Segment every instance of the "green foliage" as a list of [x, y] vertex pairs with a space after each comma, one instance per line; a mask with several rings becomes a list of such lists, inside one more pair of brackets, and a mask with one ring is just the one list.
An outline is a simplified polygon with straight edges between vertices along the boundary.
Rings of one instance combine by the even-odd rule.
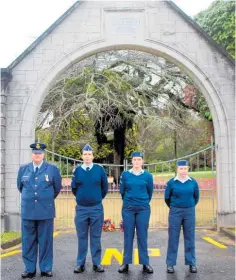
[[69, 176], [70, 177], [73, 172], [74, 168], [75, 168], [74, 163], [68, 162], [68, 166], [66, 161], [62, 160], [61, 162], [57, 161], [55, 162], [51, 162], [55, 165], [60, 169], [60, 172], [62, 176], [67, 176], [65, 177]]
[[133, 123], [131, 128], [126, 129], [126, 139], [125, 154], [125, 158], [128, 159], [129, 159], [132, 152], [135, 151], [141, 151], [144, 149], [138, 144], [137, 131], [137, 124]]
[[35, 138], [38, 142], [38, 140], [41, 142], [46, 144], [48, 150], [52, 150], [52, 144], [51, 140], [52, 136], [50, 130], [46, 129], [40, 129], [36, 131]]
[[[95, 147], [94, 155], [95, 159], [105, 159], [112, 154], [113, 154], [113, 148], [111, 144], [103, 144], [98, 150], [97, 144]], [[94, 145], [93, 146], [94, 148]]]
[[198, 110], [200, 114], [203, 118], [208, 120], [208, 121], [212, 122], [212, 115], [210, 111], [210, 109], [203, 95], [198, 91], [196, 95], [196, 107]]
[[[209, 8], [199, 13], [195, 18], [196, 22], [219, 44], [223, 46], [230, 55], [235, 59], [235, 1], [231, 1], [217, 0], [212, 3]], [[202, 94], [198, 92], [196, 98], [196, 107], [204, 118], [212, 122], [212, 115], [208, 106]]]
[[[149, 122], [141, 123], [137, 124], [137, 128], [139, 132], [137, 135], [138, 144], [140, 148], [144, 153], [145, 157], [145, 162], [151, 163], [169, 160], [175, 158], [174, 147], [174, 137], [175, 131], [164, 127], [160, 127], [157, 125], [150, 125], [151, 121], [150, 119]], [[176, 130], [177, 153], [177, 157], [181, 157], [191, 153], [196, 152], [206, 147], [210, 146], [211, 136], [211, 124], [209, 121], [198, 118], [195, 119], [187, 116], [185, 120], [188, 126], [180, 128]], [[169, 165], [165, 166], [165, 164], [163, 167], [165, 171], [169, 169]], [[163, 166], [159, 166], [157, 171], [161, 171], [162, 167]], [[171, 165], [171, 170], [174, 171], [173, 167]]]
[[[81, 159], [81, 147], [80, 143], [83, 145], [91, 140], [90, 133], [94, 129], [93, 124], [86, 114], [85, 116], [83, 110], [81, 110], [67, 120], [62, 123], [61, 128], [54, 136], [53, 130], [49, 130], [49, 128], [45, 129], [40, 129], [36, 131], [36, 139], [41, 139], [39, 140], [47, 145], [47, 149], [56, 153], [69, 157], [77, 159]], [[85, 140], [81, 142], [81, 138]]]
[[189, 119], [188, 118], [189, 122], [190, 120], [189, 127], [186, 131], [182, 131], [182, 130], [177, 131], [177, 148], [178, 152], [177, 156], [180, 157], [184, 156], [191, 153], [199, 151], [199, 150], [210, 146], [211, 142], [211, 132], [212, 134], [211, 127], [212, 123], [211, 123], [206, 120], [199, 119], [194, 121]]
[[196, 22], [219, 44], [223, 46], [230, 55], [235, 59], [235, 1], [216, 0], [212, 3], [208, 9], [201, 12], [195, 17]]
[[61, 155], [62, 155], [73, 158], [78, 159], [82, 158], [81, 157], [81, 150], [80, 146], [76, 145], [65, 145], [61, 146], [60, 148], [60, 145], [57, 149], [58, 153]]
[[[175, 162], [169, 162], [171, 163], [166, 162], [162, 164], [160, 160], [159, 160], [155, 162], [160, 162], [160, 163], [156, 165], [152, 165], [148, 167], [148, 171], [155, 174], [156, 173], [161, 172], [159, 173], [170, 172], [175, 172], [176, 168]], [[147, 169], [146, 167], [145, 169]]]

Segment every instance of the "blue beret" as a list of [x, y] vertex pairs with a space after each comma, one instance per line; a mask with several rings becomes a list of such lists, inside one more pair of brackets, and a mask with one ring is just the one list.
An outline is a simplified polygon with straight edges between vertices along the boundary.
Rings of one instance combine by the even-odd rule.
[[139, 157], [143, 158], [143, 156], [144, 156], [142, 152], [134, 151], [136, 152], [132, 152], [131, 155], [132, 159], [134, 157]]
[[178, 161], [177, 161], [176, 165], [179, 166], [189, 166], [189, 164], [187, 160], [180, 160]]
[[82, 150], [83, 151], [93, 151], [92, 147], [88, 144], [86, 144]]
[[45, 152], [44, 150], [46, 147], [47, 146], [43, 143], [36, 142], [32, 144], [31, 143], [30, 148], [31, 148], [33, 153], [41, 153]]

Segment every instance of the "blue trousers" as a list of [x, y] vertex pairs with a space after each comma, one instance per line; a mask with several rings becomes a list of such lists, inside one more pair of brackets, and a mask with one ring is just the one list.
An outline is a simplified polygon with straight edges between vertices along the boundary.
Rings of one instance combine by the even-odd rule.
[[45, 272], [52, 271], [53, 259], [53, 219], [41, 220], [30, 220], [22, 219], [21, 227], [22, 229], [22, 256], [25, 266], [25, 272], [33, 273], [36, 269], [37, 262], [38, 250], [39, 248], [39, 266], [41, 271]]
[[124, 230], [124, 251], [123, 264], [132, 264], [133, 246], [133, 242], [135, 230], [136, 227], [137, 240], [139, 255], [139, 263], [145, 265], [149, 264], [148, 248], [147, 243], [150, 214], [150, 206], [142, 205], [138, 206], [126, 205], [128, 206], [123, 206], [122, 210], [122, 214]]
[[88, 250], [88, 233], [90, 236], [90, 248], [92, 259], [93, 265], [99, 265], [101, 262], [101, 239], [102, 229], [104, 218], [103, 204], [100, 204], [95, 206], [89, 207], [85, 207], [77, 205], [76, 210], [75, 222], [78, 240], [78, 246], [77, 265], [84, 265], [86, 261], [86, 258]]
[[185, 255], [185, 265], [196, 265], [195, 250], [195, 207], [183, 208], [171, 207], [169, 214], [169, 223], [168, 232], [169, 236], [168, 243], [168, 248], [166, 262], [167, 265], [176, 265], [177, 253], [178, 253], [179, 239], [182, 224], [183, 228], [184, 241]]

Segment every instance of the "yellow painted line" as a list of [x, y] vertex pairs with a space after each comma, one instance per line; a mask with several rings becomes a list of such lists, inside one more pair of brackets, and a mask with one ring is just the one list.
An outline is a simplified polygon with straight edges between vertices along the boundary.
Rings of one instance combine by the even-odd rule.
[[[21, 253], [21, 250], [14, 250], [12, 251], [11, 251], [7, 253], [0, 254], [0, 258], [3, 258], [15, 255]], [[55, 237], [61, 232], [58, 231], [53, 233], [53, 237]]]
[[223, 244], [216, 241], [209, 237], [203, 236], [202, 238], [206, 241], [218, 247], [224, 249], [228, 247], [224, 245]]
[[[106, 248], [101, 264], [107, 266], [112, 264], [112, 261], [116, 260], [120, 265], [122, 264], [123, 260], [123, 249], [121, 252], [116, 248]], [[159, 257], [161, 256], [160, 249], [156, 248], [148, 248], [148, 253], [149, 257]], [[134, 265], [139, 265], [139, 257], [138, 250], [136, 247], [133, 251], [134, 255]]]
[[[159, 257], [161, 256], [160, 249], [156, 248], [148, 248], [148, 256], [151, 257]], [[136, 247], [134, 250], [134, 265], [139, 265], [139, 255], [138, 250]]]
[[134, 249], [134, 255], [133, 253], [134, 257], [134, 263], [135, 265], [139, 265], [139, 253], [137, 248]]
[[15, 250], [8, 253], [2, 254], [1, 253], [0, 258], [4, 258], [7, 257], [21, 253], [21, 250]]
[[101, 263], [103, 265], [110, 265], [112, 264], [112, 260], [113, 258], [117, 260], [117, 262], [121, 265], [123, 261], [123, 249], [121, 253], [118, 249], [114, 248], [106, 248], [104, 256]]
[[58, 232], [62, 233], [75, 233], [77, 231], [75, 230], [63, 230]]

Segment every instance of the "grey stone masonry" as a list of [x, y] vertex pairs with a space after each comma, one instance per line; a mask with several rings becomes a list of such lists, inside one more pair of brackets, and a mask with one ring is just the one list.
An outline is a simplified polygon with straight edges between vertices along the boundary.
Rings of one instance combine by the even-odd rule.
[[1, 187], [5, 196], [2, 211], [7, 214], [7, 225], [9, 229], [15, 230], [19, 227], [20, 197], [16, 187], [16, 181], [17, 171], [20, 165], [30, 161], [29, 145], [34, 140], [36, 118], [42, 103], [49, 89], [62, 72], [84, 58], [102, 51], [120, 49], [130, 49], [143, 51], [161, 56], [176, 64], [196, 83], [206, 99], [213, 115], [216, 145], [217, 169], [217, 214], [219, 227], [234, 226], [235, 218], [235, 113], [234, 64], [225, 51], [215, 44], [195, 23], [170, 1], [78, 1], [56, 22], [44, 33], [17, 59], [8, 67], [13, 77], [3, 95], [2, 103], [4, 115], [0, 117], [6, 124], [2, 126], [4, 138], [2, 138], [1, 155], [5, 161], [3, 171], [5, 176], [1, 183]]
[[1, 151], [0, 166], [1, 170], [0, 171], [0, 180], [1, 186], [0, 184], [1, 192], [1, 231], [5, 231], [5, 221], [6, 219], [5, 214], [6, 216], [5, 207], [5, 152], [6, 154], [5, 149], [6, 127], [6, 97], [8, 85], [12, 77], [10, 71], [7, 69], [1, 69], [1, 94], [0, 98], [1, 112], [1, 118], [0, 122], [1, 128], [1, 145], [0, 147]]

